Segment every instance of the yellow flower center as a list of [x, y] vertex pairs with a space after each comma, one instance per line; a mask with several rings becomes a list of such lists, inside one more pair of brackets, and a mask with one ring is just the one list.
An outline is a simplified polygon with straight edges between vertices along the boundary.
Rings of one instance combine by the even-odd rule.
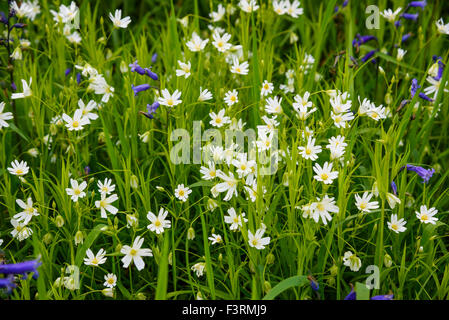
[[179, 190], [179, 196], [184, 196], [185, 193], [184, 190], [180, 189], [182, 190]]
[[172, 106], [174, 103], [173, 98], [172, 100], [171, 98], [167, 100], [167, 104], [170, 106]]
[[159, 219], [157, 219], [154, 223], [154, 224], [156, 227], [160, 227], [161, 225], [161, 223]]
[[16, 174], [19, 175], [23, 174], [23, 170], [20, 169], [16, 169]]
[[133, 249], [131, 249], [129, 254], [132, 256], [135, 256], [137, 254], [137, 250]]
[[74, 128], [79, 127], [79, 122], [77, 121], [73, 121], [72, 125]]
[[322, 180], [326, 180], [330, 177], [325, 173], [322, 173], [324, 174], [321, 174], [321, 178]]
[[428, 220], [428, 218], [427, 214], [423, 214], [422, 216], [421, 214], [421, 220], [426, 221]]

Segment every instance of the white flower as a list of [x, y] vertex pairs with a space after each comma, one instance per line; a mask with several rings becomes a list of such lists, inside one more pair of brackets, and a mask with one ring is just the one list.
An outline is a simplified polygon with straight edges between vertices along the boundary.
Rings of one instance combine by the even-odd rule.
[[189, 196], [189, 194], [193, 191], [187, 187], [184, 187], [184, 184], [179, 184], [175, 190], [174, 195], [175, 193], [175, 197], [184, 202], [186, 202]]
[[191, 267], [191, 270], [195, 271], [197, 277], [198, 277], [202, 276], [205, 270], [205, 265], [207, 265], [203, 262], [199, 263], [197, 263]]
[[344, 113], [340, 113], [336, 114], [333, 112], [331, 112], [331, 117], [334, 121], [334, 125], [338, 128], [344, 128], [349, 127], [351, 126], [347, 123], [350, 121], [354, 119], [354, 114], [353, 116], [352, 112]]
[[98, 108], [97, 104], [94, 100], [90, 100], [86, 106], [82, 100], [80, 98], [78, 102], [79, 110], [81, 110], [82, 117], [87, 118], [87, 122], [89, 125], [90, 121], [91, 120], [95, 120], [99, 117], [98, 116], [96, 113], [92, 113], [91, 111]]
[[194, 52], [198, 52], [203, 50], [208, 42], [209, 42], [209, 39], [202, 40], [195, 31], [192, 34], [192, 39], [186, 43], [186, 45], [189, 49], [190, 51]]
[[344, 154], [347, 143], [344, 142], [346, 137], [339, 135], [336, 137], [332, 137], [328, 140], [329, 144], [325, 147], [330, 150], [331, 154], [330, 158], [332, 160], [341, 158]]
[[274, 131], [279, 124], [280, 123], [276, 121], [277, 116], [276, 115], [272, 117], [274, 118], [270, 118], [267, 116], [263, 116], [262, 119], [265, 123], [265, 125], [258, 125], [257, 128], [259, 133], [263, 132], [268, 133], [274, 132]]
[[2, 240], [4, 239], [0, 239], [0, 247], [2, 245], [4, 241]]
[[104, 276], [105, 282], [104, 281], [104, 286], [110, 288], [114, 288], [116, 285], [117, 279], [116, 275], [112, 273], [108, 273], [108, 274]]
[[217, 22], [223, 19], [225, 13], [225, 9], [222, 4], [218, 4], [217, 12], [213, 12], [209, 13], [209, 15], [212, 19], [213, 22]]
[[76, 131], [82, 130], [84, 125], [86, 125], [90, 123], [90, 121], [87, 117], [83, 116], [83, 112], [81, 109], [77, 109], [74, 114], [73, 118], [64, 113], [62, 116], [63, 119], [66, 123], [66, 127], [67, 127], [69, 131], [75, 130]]
[[[102, 99], [101, 100], [102, 102], [107, 103], [112, 95], [113, 97], [114, 88], [107, 83], [102, 74], [90, 74], [88, 90], [92, 90], [98, 95], [103, 95]], [[94, 71], [96, 71], [95, 68]]]
[[394, 23], [396, 19], [396, 17], [402, 9], [400, 6], [398, 9], [393, 12], [392, 9], [387, 9], [380, 13], [385, 19], [392, 23]]
[[238, 91], [236, 90], [231, 90], [233, 91], [229, 91], [226, 93], [225, 94], [224, 100], [225, 102], [228, 106], [232, 106], [234, 104], [238, 102]]
[[333, 197], [329, 198], [326, 194], [323, 199], [321, 199], [317, 198], [318, 202], [313, 202], [311, 205], [312, 212], [312, 216], [311, 216], [314, 220], [314, 221], [318, 223], [319, 219], [321, 218], [324, 224], [327, 225], [327, 222], [332, 220], [332, 218], [328, 212], [337, 213], [339, 212], [339, 208], [335, 205], [335, 201]]
[[132, 261], [136, 267], [138, 271], [142, 270], [144, 268], [145, 264], [142, 258], [144, 256], [153, 256], [151, 249], [147, 248], [140, 248], [145, 240], [139, 236], [137, 236], [134, 241], [132, 247], [125, 245], [121, 248], [121, 253], [126, 255], [122, 259], [123, 264], [123, 268], [127, 268]]
[[0, 105], [0, 129], [4, 127], [9, 127], [9, 124], [5, 121], [13, 119], [13, 115], [12, 112], [7, 112], [3, 113], [4, 108], [5, 106], [5, 102], [1, 102]]
[[30, 76], [29, 84], [23, 79], [21, 80], [23, 89], [23, 92], [21, 93], [14, 93], [11, 95], [11, 99], [19, 99], [28, 97], [32, 95], [31, 85], [32, 83], [32, 79]]
[[10, 57], [15, 60], [22, 60], [23, 56], [22, 55], [22, 51], [20, 47], [19, 45], [18, 48], [17, 46], [11, 54]]
[[[317, 110], [317, 108], [313, 108], [313, 103], [310, 101], [308, 101], [310, 94], [309, 92], [305, 92], [304, 96], [302, 98], [299, 94], [294, 97], [295, 102], [292, 105], [295, 110], [297, 112], [299, 120], [306, 120], [311, 114]], [[312, 108], [313, 109], [309, 110], [308, 109], [310, 108]]]
[[215, 127], [222, 127], [222, 126], [231, 122], [229, 117], [225, 116], [225, 109], [221, 109], [216, 115], [215, 112], [213, 112], [209, 113], [210, 118], [211, 116], [210, 124]]
[[444, 22], [442, 18], [441, 18], [435, 23], [437, 27], [437, 30], [440, 34], [444, 34], [449, 35], [449, 22], [448, 24], [444, 24]]
[[97, 183], [98, 189], [100, 194], [104, 194], [108, 195], [112, 193], [115, 189], [115, 185], [113, 184], [111, 179], [105, 178], [104, 182], [98, 181]]
[[309, 135], [306, 147], [300, 146], [298, 148], [299, 151], [301, 156], [305, 159], [309, 159], [313, 161], [315, 161], [318, 157], [318, 155], [316, 155], [322, 151], [322, 149], [320, 145], [315, 145], [315, 138], [310, 137]]
[[198, 97], [198, 101], [204, 101], [211, 100], [213, 97], [212, 93], [207, 89], [202, 90], [202, 87], [200, 87], [200, 96]]
[[225, 181], [220, 183], [215, 186], [216, 191], [220, 193], [225, 192], [226, 192], [226, 194], [223, 200], [225, 201], [229, 201], [233, 196], [238, 196], [237, 194], [237, 190], [238, 180], [234, 178], [233, 172], [229, 172], [229, 176], [220, 171], [216, 174], [218, 175], [216, 176]]
[[14, 228], [11, 233], [14, 239], [15, 238], [20, 241], [22, 241], [26, 239], [32, 235], [33, 231], [33, 230], [25, 225], [25, 224], [14, 219], [9, 220]]
[[287, 0], [285, 1], [286, 5], [286, 13], [293, 17], [293, 18], [297, 18], [298, 16], [303, 14], [303, 9], [298, 6], [300, 6], [300, 2], [296, 0], [295, 0], [290, 4], [289, 0]]
[[332, 163], [325, 162], [322, 167], [317, 163], [314, 164], [316, 165], [312, 168], [316, 174], [314, 177], [317, 181], [321, 181], [325, 184], [331, 184], [335, 178], [336, 179], [338, 176], [338, 171], [332, 171]]
[[70, 178], [71, 188], [66, 188], [66, 193], [70, 196], [71, 196], [72, 201], [77, 202], [79, 198], [82, 198], [86, 196], [86, 194], [83, 190], [87, 187], [87, 183], [88, 182], [84, 181], [80, 184], [75, 180]]
[[432, 207], [432, 208], [429, 209], [428, 210], [426, 205], [421, 205], [420, 210], [419, 212], [415, 212], [418, 219], [423, 223], [428, 224], [428, 223], [432, 224], [436, 224], [436, 221], [438, 221], [438, 218], [434, 217], [438, 212], [438, 210], [437, 209]]
[[29, 168], [26, 161], [21, 161], [20, 164], [18, 160], [14, 160], [16, 161], [11, 162], [11, 167], [9, 168], [7, 168], [10, 173], [11, 174], [19, 176], [22, 176], [28, 173], [29, 169]]
[[282, 112], [281, 101], [282, 103], [282, 98], [283, 97], [279, 98], [276, 96], [273, 98], [270, 97], [266, 99], [265, 111], [268, 113], [273, 114], [281, 114]]
[[131, 21], [131, 19], [129, 16], [122, 18], [121, 19], [122, 13], [120, 9], [116, 9], [118, 10], [115, 10], [115, 14], [109, 13], [109, 17], [113, 23], [115, 27], [120, 28], [127, 28], [127, 27]]
[[386, 119], [387, 117], [387, 112], [386, 108], [381, 105], [377, 107], [373, 104], [372, 103], [372, 107], [366, 113], [370, 118], [376, 121], [378, 121], [381, 119]]
[[272, 4], [273, 5], [273, 9], [278, 15], [282, 15], [286, 13], [287, 11], [287, 5], [286, 1], [278, 1], [274, 0]]
[[161, 91], [162, 95], [163, 96], [158, 98], [158, 102], [162, 105], [169, 106], [167, 107], [172, 107], [182, 103], [182, 100], [179, 100], [180, 96], [181, 98], [181, 92], [176, 89], [174, 93], [172, 94], [171, 95], [167, 89], [165, 89]]
[[98, 266], [105, 263], [107, 259], [105, 256], [106, 254], [105, 250], [101, 248], [95, 256], [89, 247], [86, 252], [87, 258], [84, 258], [84, 264], [94, 266]]
[[221, 236], [222, 235], [215, 234], [211, 234], [213, 235], [207, 238], [212, 241], [212, 245], [218, 243], [218, 244], [223, 242], [223, 240]]
[[265, 249], [265, 246], [269, 244], [270, 242], [270, 237], [263, 237], [264, 231], [265, 233], [265, 228], [261, 228], [257, 230], [256, 231], [254, 235], [249, 229], [248, 232], [248, 241], [250, 246], [255, 248], [259, 250]]
[[400, 48], [398, 48], [397, 57], [397, 59], [399, 62], [402, 61], [404, 56], [407, 52], [407, 50], [404, 50]]
[[262, 96], [266, 96], [272, 93], [272, 92], [274, 88], [273, 84], [271, 83], [266, 80], [264, 80], [263, 84], [262, 82], [261, 94]]
[[225, 33], [222, 35], [221, 35], [217, 32], [215, 32], [212, 37], [214, 41], [211, 43], [215, 46], [219, 52], [225, 52], [231, 48], [232, 46], [233, 45], [227, 42], [231, 39], [231, 35], [227, 33]]
[[[387, 201], [391, 209], [394, 209], [397, 203], [401, 204], [401, 200], [393, 194], [391, 193], [387, 193]], [[374, 190], [373, 193], [375, 194]]]
[[348, 251], [344, 253], [344, 255], [343, 259], [344, 265], [350, 267], [350, 270], [355, 272], [359, 270], [361, 267], [361, 260], [354, 254], [350, 251]]
[[397, 214], [392, 214], [391, 217], [391, 221], [389, 222], [387, 221], [388, 228], [397, 233], [402, 232], [406, 231], [406, 227], [404, 227], [406, 223], [406, 222], [403, 217], [399, 220], [398, 221]]
[[[427, 77], [426, 80], [431, 84], [423, 90], [425, 94], [429, 96], [433, 93], [433, 99], [436, 99], [438, 93], [441, 85], [441, 79], [439, 80], [435, 80], [435, 79], [431, 77]], [[449, 90], [445, 88], [444, 90], [445, 92], [449, 92]], [[448, 82], [446, 82], [446, 87], [448, 84]]]
[[233, 57], [233, 64], [231, 67], [231, 73], [239, 74], [243, 75], [247, 75], [249, 70], [248, 71], [249, 66], [248, 62], [245, 61], [241, 63], [239, 63], [239, 61], [237, 57]]
[[73, 33], [66, 36], [67, 40], [69, 40], [69, 42], [78, 44], [81, 43], [82, 39], [79, 33], [75, 31], [74, 33], [73, 31]]
[[155, 216], [150, 210], [147, 215], [147, 219], [152, 223], [146, 227], [151, 231], [156, 233], [157, 234], [163, 233], [164, 232], [164, 228], [170, 228], [171, 226], [171, 221], [169, 220], [165, 220], [168, 214], [168, 211], [161, 207], [159, 211], [159, 212], [158, 216]]
[[101, 212], [101, 217], [103, 218], [107, 218], [106, 210], [107, 211], [111, 213], [111, 214], [116, 215], [118, 211], [118, 209], [111, 204], [117, 200], [118, 200], [118, 197], [115, 193], [108, 197], [107, 198], [105, 193], [101, 193], [101, 198], [99, 201], [95, 201], [95, 204], [96, 208], [100, 208]]
[[373, 196], [373, 194], [369, 192], [364, 192], [361, 198], [358, 194], [355, 194], [356, 205], [357, 207], [361, 212], [368, 213], [372, 210], [378, 209], [379, 207], [378, 201], [374, 201], [370, 202], [370, 201]]
[[245, 217], [245, 213], [243, 212], [239, 215], [238, 216], [234, 208], [230, 208], [227, 210], [228, 216], [224, 216], [224, 219], [225, 223], [230, 224], [230, 230], [233, 231], [238, 231], [242, 227], [244, 223], [248, 221]]
[[184, 76], [186, 80], [190, 75], [191, 73], [191, 64], [189, 60], [187, 63], [184, 63], [178, 60], [178, 63], [180, 67], [181, 68], [176, 70], [176, 76], [181, 77], [179, 76]]
[[257, 10], [259, 7], [257, 4], [256, 0], [240, 0], [239, 4], [238, 5], [241, 9], [242, 10], [248, 13], [250, 13]]
[[39, 214], [37, 210], [33, 207], [33, 202], [31, 197], [27, 198], [27, 203], [19, 199], [16, 199], [16, 202], [24, 211], [14, 215], [13, 217], [16, 221], [21, 222], [24, 224], [22, 225], [27, 225], [31, 220], [33, 216], [38, 216]]
[[209, 167], [201, 166], [200, 171], [200, 172], [202, 175], [202, 179], [207, 180], [212, 180], [217, 177], [217, 172], [215, 168], [215, 164], [213, 161], [209, 161], [208, 163]]

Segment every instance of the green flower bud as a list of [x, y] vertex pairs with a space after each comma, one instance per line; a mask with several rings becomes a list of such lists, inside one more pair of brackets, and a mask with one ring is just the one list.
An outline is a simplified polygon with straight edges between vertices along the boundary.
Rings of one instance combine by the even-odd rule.
[[384, 256], [384, 264], [386, 268], [387, 266], [387, 268], [391, 267], [392, 263], [392, 259], [390, 255], [386, 253]]
[[64, 218], [60, 215], [58, 215], [55, 219], [55, 223], [58, 228], [61, 228], [64, 224]]
[[44, 235], [43, 240], [44, 244], [48, 246], [52, 241], [53, 239], [53, 235], [50, 233], [48, 233]]
[[82, 231], [78, 230], [76, 234], [75, 235], [75, 245], [82, 244], [83, 244], [84, 239], [84, 235], [83, 235]]
[[334, 264], [335, 265], [331, 265], [333, 266], [329, 269], [331, 276], [336, 276], [338, 272], [338, 266]]
[[274, 254], [270, 253], [269, 253], [266, 258], [266, 263], [269, 264], [273, 264], [275, 262], [275, 258]]
[[130, 178], [130, 184], [131, 188], [136, 189], [139, 187], [139, 181], [137, 176], [136, 175], [132, 175]]
[[270, 282], [266, 281], [264, 283], [264, 292], [267, 293], [271, 290], [271, 286]]
[[189, 240], [193, 240], [195, 237], [195, 230], [191, 227], [190, 227], [187, 232], [187, 239]]
[[147, 298], [145, 294], [141, 292], [136, 294], [136, 299], [139, 300], [146, 300]]

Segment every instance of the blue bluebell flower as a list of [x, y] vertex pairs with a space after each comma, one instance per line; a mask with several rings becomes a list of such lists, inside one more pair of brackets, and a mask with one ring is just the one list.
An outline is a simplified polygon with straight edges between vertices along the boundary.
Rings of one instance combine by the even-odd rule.
[[367, 42], [372, 40], [376, 40], [377, 42], [377, 37], [370, 35], [362, 36], [359, 34], [357, 34], [355, 39], [353, 40], [352, 45], [355, 46], [359, 46]]
[[426, 0], [422, 1], [413, 1], [408, 4], [408, 7], [421, 7], [423, 11], [426, 5], [427, 5], [427, 1]]
[[[369, 59], [373, 57], [377, 50], [371, 50], [371, 51], [367, 53], [364, 57], [361, 58], [361, 61], [365, 62], [369, 60]], [[376, 59], [371, 60], [373, 61], [373, 63], [377, 62], [374, 60]]]
[[4, 12], [0, 12], [0, 22], [5, 23], [3, 24], [8, 25], [8, 20]]
[[418, 13], [414, 14], [408, 13], [404, 13], [399, 16], [405, 19], [416, 21], [418, 19], [419, 15]]
[[12, 274], [5, 278], [1, 278], [0, 281], [0, 288], [6, 288], [7, 292], [8, 293], [9, 293], [13, 290], [12, 289], [16, 288], [16, 284], [14, 282], [14, 277]]
[[402, 24], [401, 20], [398, 20], [394, 22], [394, 26], [397, 28], [399, 28]]
[[90, 167], [89, 166], [85, 166], [84, 171], [85, 175], [89, 175], [91, 171]]
[[11, 87], [13, 91], [17, 91], [17, 87], [15, 83], [13, 81], [11, 84]]
[[77, 73], [76, 78], [76, 79], [78, 86], [81, 82], [81, 73]]
[[152, 104], [147, 104], [147, 112], [140, 111], [143, 115], [150, 119], [152, 119], [154, 118], [153, 114], [156, 112], [160, 105], [159, 102], [156, 101]]
[[134, 63], [130, 64], [129, 65], [129, 66], [131, 70], [131, 72], [136, 72], [142, 75], [145, 75], [145, 70], [138, 64], [138, 60], [137, 59]]
[[151, 85], [147, 84], [143, 84], [141, 85], [136, 85], [138, 86], [131, 85], [133, 92], [134, 90], [134, 95], [137, 96], [139, 92], [147, 90], [151, 88]]
[[401, 43], [403, 43], [410, 39], [412, 35], [412, 33], [408, 32], [410, 33], [405, 34], [402, 38]]
[[310, 281], [310, 285], [313, 291], [318, 291], [319, 289], [319, 284], [314, 277], [313, 277], [309, 275], [308, 277], [307, 275], [307, 279]]
[[345, 300], [356, 300], [356, 293], [352, 284], [350, 284], [351, 288], [351, 290], [349, 294], [343, 299]]
[[33, 278], [35, 279], [39, 276], [37, 269], [42, 263], [37, 260], [29, 260], [31, 261], [27, 261], [13, 264], [0, 264], [0, 273], [7, 274], [20, 274], [26, 276], [27, 273], [32, 272], [33, 272]]
[[[423, 180], [422, 182], [425, 183], [427, 183], [433, 175], [435, 173], [435, 169], [426, 169], [419, 166], [416, 166], [407, 164], [406, 167], [408, 171], [413, 171], [417, 173]], [[401, 169], [402, 170], [404, 167], [401, 168]]]
[[392, 181], [390, 185], [392, 189], [394, 195], [397, 195], [397, 187], [394, 181]]
[[158, 75], [155, 73], [151, 71], [151, 66], [150, 68], [146, 68], [144, 69], [147, 75], [154, 80], [158, 80]]
[[156, 63], [158, 55], [159, 54], [155, 53], [152, 55], [151, 61], [153, 64]]
[[65, 71], [65, 76], [68, 76], [70, 73], [72, 69], [71, 68], [67, 68]]
[[369, 299], [373, 300], [393, 300], [394, 295], [393, 294], [390, 294], [386, 295], [380, 295], [374, 296]]
[[[411, 93], [411, 97], [413, 98], [418, 90], [419, 89], [422, 87], [418, 84], [418, 81], [415, 77], [413, 80], [412, 78]], [[420, 92], [419, 95], [419, 97], [423, 99], [428, 101], [433, 102], [433, 99], [429, 98], [427, 95], [422, 92]]]

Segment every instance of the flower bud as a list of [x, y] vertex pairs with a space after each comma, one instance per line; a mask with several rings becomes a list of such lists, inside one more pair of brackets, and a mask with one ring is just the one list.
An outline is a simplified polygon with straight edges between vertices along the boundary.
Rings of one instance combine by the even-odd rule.
[[136, 299], [139, 300], [146, 300], [147, 298], [145, 294], [141, 292], [140, 292], [136, 294]]
[[384, 256], [384, 263], [385, 267], [389, 268], [390, 266], [391, 268], [392, 263], [392, 259], [390, 255], [387, 252]]
[[275, 261], [275, 257], [273, 253], [269, 253], [266, 258], [266, 263], [269, 264], [273, 264]]
[[137, 189], [139, 185], [138, 177], [136, 175], [132, 175], [130, 178], [130, 185], [133, 189]]
[[104, 296], [113, 298], [114, 296], [114, 289], [112, 288], [106, 288], [102, 290], [102, 293]]
[[331, 276], [336, 276], [338, 272], [338, 268], [337, 265], [333, 264], [335, 265], [331, 265], [333, 266], [329, 269]]
[[195, 237], [195, 230], [191, 227], [190, 227], [187, 232], [187, 239], [189, 240], [193, 240]]
[[83, 235], [82, 231], [78, 230], [76, 234], [75, 235], [75, 245], [82, 244], [83, 244], [84, 239], [84, 235]]
[[58, 215], [55, 219], [55, 223], [58, 228], [61, 228], [64, 224], [64, 218], [60, 215]]
[[264, 292], [267, 293], [271, 290], [271, 286], [270, 282], [266, 281], [264, 283]]
[[53, 235], [50, 233], [48, 233], [44, 235], [43, 240], [44, 244], [48, 246], [52, 242], [53, 238]]

